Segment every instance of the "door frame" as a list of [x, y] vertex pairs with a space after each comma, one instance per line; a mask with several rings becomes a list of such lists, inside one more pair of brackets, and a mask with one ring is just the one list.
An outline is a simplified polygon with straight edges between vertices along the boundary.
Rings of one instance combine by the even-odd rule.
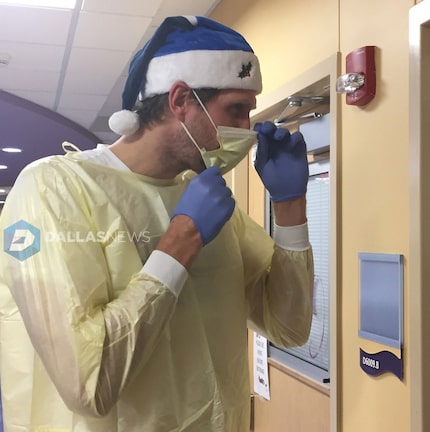
[[338, 52], [274, 91], [258, 99], [258, 107], [252, 114], [251, 122], [261, 121], [266, 113], [274, 106], [286, 106], [286, 98], [322, 79], [329, 76], [330, 88], [330, 268], [330, 313], [329, 317], [330, 323], [330, 371], [330, 432], [336, 432], [341, 422], [341, 366], [340, 362], [341, 356], [341, 289], [340, 285], [342, 268], [340, 260], [341, 254], [341, 176], [340, 166], [341, 162], [340, 133], [340, 96], [336, 91], [336, 81], [341, 71], [341, 53]]
[[428, 263], [430, 256], [430, 199], [426, 199], [430, 194], [430, 145], [430, 127], [428, 119], [430, 112], [430, 81], [427, 77], [430, 73], [430, 56], [424, 52], [430, 53], [430, 0], [425, 0], [410, 9], [409, 16], [409, 132], [409, 191], [410, 197], [409, 208], [410, 212], [409, 271], [409, 343], [408, 350], [410, 382], [410, 430], [416, 432], [425, 432], [430, 430], [430, 412], [427, 408], [430, 404], [430, 371], [428, 367], [430, 360], [430, 345], [425, 341], [429, 338], [425, 331], [430, 328], [430, 267]]

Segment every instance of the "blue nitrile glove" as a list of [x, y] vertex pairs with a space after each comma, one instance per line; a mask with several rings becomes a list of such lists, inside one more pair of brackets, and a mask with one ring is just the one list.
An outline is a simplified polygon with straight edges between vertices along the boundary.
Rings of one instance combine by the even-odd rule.
[[305, 195], [307, 190], [307, 185], [309, 174], [306, 145], [303, 136], [299, 131], [292, 134], [285, 128], [278, 128], [271, 122], [267, 121], [263, 123], [257, 123], [254, 127], [258, 137], [258, 145], [254, 165], [264, 185], [269, 192], [273, 201], [278, 202], [291, 200]]
[[231, 191], [227, 186], [225, 181], [218, 167], [210, 167], [197, 176], [192, 179], [180, 199], [172, 215], [171, 219], [178, 215], [185, 215], [191, 218], [199, 231], [204, 245], [210, 242], [220, 231], [226, 222], [230, 219], [235, 207], [235, 202], [231, 195]]

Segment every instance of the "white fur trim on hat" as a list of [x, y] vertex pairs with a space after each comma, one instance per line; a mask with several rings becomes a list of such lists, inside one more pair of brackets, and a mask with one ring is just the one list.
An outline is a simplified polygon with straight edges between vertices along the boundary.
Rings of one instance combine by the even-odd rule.
[[145, 95], [140, 95], [140, 99], [168, 92], [175, 81], [185, 81], [191, 88], [248, 89], [260, 93], [262, 89], [262, 82], [260, 68], [257, 57], [251, 52], [235, 50], [192, 50], [155, 57], [150, 61], [146, 78]]

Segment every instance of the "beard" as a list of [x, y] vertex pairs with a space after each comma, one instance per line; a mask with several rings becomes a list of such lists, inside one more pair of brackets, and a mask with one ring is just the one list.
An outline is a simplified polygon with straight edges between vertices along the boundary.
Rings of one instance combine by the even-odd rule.
[[165, 146], [164, 159], [165, 157], [164, 164], [179, 174], [187, 170], [191, 170], [197, 173], [202, 172], [206, 167], [199, 151], [182, 128], [177, 131], [170, 145]]

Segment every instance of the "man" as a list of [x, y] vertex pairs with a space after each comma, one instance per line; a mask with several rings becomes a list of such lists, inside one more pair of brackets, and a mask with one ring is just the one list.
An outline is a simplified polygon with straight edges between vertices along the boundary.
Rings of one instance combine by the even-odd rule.
[[[247, 319], [251, 327], [283, 347], [304, 343], [308, 336], [312, 314], [313, 261], [307, 234], [305, 199], [308, 170], [305, 144], [300, 134], [290, 134], [268, 122], [257, 125], [259, 144], [255, 166], [272, 197], [277, 226], [274, 241], [237, 207], [221, 175], [235, 166], [248, 152], [258, 135], [250, 129], [249, 115], [262, 88], [258, 60], [241, 34], [203, 17], [167, 17], [146, 46], [133, 59], [123, 96], [123, 111], [113, 114], [110, 124], [122, 137], [110, 147], [52, 157], [33, 163], [21, 173], [8, 198], [0, 222], [0, 229], [5, 249], [0, 266], [1, 356], [0, 367], [5, 431], [202, 432], [249, 432], [249, 377], [247, 359]], [[40, 241], [40, 250], [19, 247], [19, 236], [27, 238], [29, 232]]]

